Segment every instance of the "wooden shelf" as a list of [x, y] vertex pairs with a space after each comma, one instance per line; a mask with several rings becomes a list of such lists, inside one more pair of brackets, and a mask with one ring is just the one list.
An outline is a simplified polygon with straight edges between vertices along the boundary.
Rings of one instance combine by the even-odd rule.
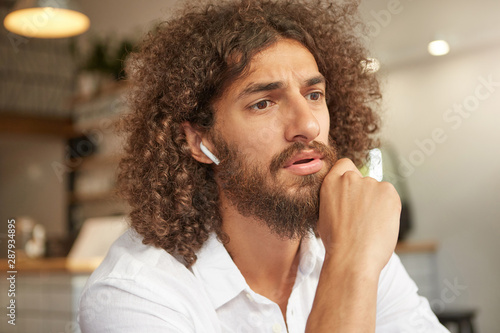
[[93, 94], [89, 95], [76, 95], [71, 99], [70, 104], [74, 106], [80, 104], [82, 104], [93, 101], [101, 97], [125, 92], [132, 86], [128, 80], [124, 80], [116, 81], [113, 80], [102, 86], [100, 90]]
[[13, 112], [9, 113], [0, 112], [0, 133], [32, 134], [51, 135], [66, 138], [74, 137], [77, 133], [72, 124], [71, 119], [67, 118], [54, 118], [14, 114]]
[[96, 168], [97, 167], [104, 167], [113, 166], [117, 167], [122, 157], [123, 156], [117, 155], [110, 155], [112, 156], [104, 155], [94, 155], [87, 157], [83, 158], [79, 164], [73, 168], [76, 171], [82, 171]]
[[83, 194], [70, 194], [70, 197], [71, 203], [95, 203], [100, 201], [103, 202], [117, 202], [121, 201], [121, 200], [113, 190], [105, 192], [102, 193], [88, 194], [81, 195]]

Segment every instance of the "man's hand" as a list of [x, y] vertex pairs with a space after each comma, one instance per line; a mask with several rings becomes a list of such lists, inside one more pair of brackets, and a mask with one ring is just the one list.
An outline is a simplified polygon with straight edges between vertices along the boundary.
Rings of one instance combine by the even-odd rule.
[[372, 268], [380, 273], [388, 261], [395, 248], [399, 227], [401, 204], [400, 198], [392, 184], [385, 182], [379, 182], [369, 177], [364, 178], [349, 158], [337, 161], [325, 178], [320, 191], [320, 206], [318, 226], [318, 231], [326, 249], [327, 255], [331, 255], [341, 258], [353, 265]]
[[378, 281], [380, 273], [392, 255], [397, 239], [401, 204], [398, 194], [391, 184], [377, 181], [368, 177], [364, 178], [351, 161], [347, 159], [338, 160], [325, 178], [320, 191], [320, 205], [318, 231], [325, 247], [326, 253], [312, 309], [307, 323], [306, 332], [320, 333], [325, 332], [375, 332], [375, 325]]

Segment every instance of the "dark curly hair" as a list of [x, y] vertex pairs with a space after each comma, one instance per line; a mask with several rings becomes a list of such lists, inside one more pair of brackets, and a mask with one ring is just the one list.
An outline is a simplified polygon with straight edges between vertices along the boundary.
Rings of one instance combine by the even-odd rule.
[[121, 162], [118, 179], [121, 193], [131, 206], [130, 224], [143, 238], [143, 242], [161, 248], [183, 260], [189, 268], [196, 260], [196, 253], [214, 231], [224, 243], [229, 239], [221, 230], [222, 223], [218, 203], [218, 188], [213, 177], [212, 166], [197, 162], [192, 156], [181, 124], [186, 120], [201, 131], [210, 131], [214, 123], [213, 102], [223, 94], [225, 87], [244, 75], [253, 55], [281, 39], [286, 38], [299, 41], [313, 54], [320, 70], [326, 79], [326, 98], [330, 116], [330, 134], [340, 157], [350, 157], [357, 165], [361, 165], [368, 150], [376, 145], [372, 134], [377, 131], [379, 119], [371, 104], [381, 96], [376, 78], [365, 71], [360, 64], [368, 59], [358, 37], [357, 4], [351, 0], [341, 5], [328, 1], [256, 0], [218, 1], [189, 4], [170, 20], [159, 25], [155, 31], [149, 33], [139, 50], [129, 58], [128, 72], [132, 85], [130, 97], [131, 112], [124, 118], [122, 124], [128, 137], [124, 157]]

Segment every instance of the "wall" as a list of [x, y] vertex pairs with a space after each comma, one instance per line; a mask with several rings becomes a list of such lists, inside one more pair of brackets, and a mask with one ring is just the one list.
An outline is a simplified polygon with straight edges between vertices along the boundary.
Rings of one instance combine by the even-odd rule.
[[2, 226], [8, 218], [26, 216], [33, 218], [35, 222], [44, 225], [50, 237], [58, 237], [65, 236], [67, 232], [66, 204], [67, 200], [66, 188], [67, 184], [65, 179], [60, 180], [52, 167], [54, 160], [64, 164], [65, 140], [56, 137], [3, 134], [0, 137], [0, 197]]
[[[7, 218], [25, 216], [31, 217], [35, 223], [40, 223], [45, 226], [49, 238], [57, 238], [67, 236], [67, 200], [65, 180], [59, 180], [51, 165], [55, 161], [64, 162], [65, 146], [65, 139], [56, 136], [23, 134], [15, 135], [6, 130], [0, 134], [0, 238], [1, 256], [5, 257], [8, 253], [2, 250], [7, 246], [6, 238]], [[70, 116], [70, 100], [73, 96], [75, 65], [70, 52], [70, 39], [29, 39], [7, 32], [2, 25], [0, 29], [0, 72], [2, 76], [0, 83], [0, 115], [14, 115], [18, 118], [25, 116], [26, 132], [31, 128], [37, 128], [37, 119], [43, 117], [59, 119]], [[9, 9], [4, 1], [0, 6], [0, 16], [3, 20]], [[21, 247], [18, 240], [17, 248]]]
[[105, 1], [99, 0], [86, 0], [80, 2], [81, 9], [91, 18], [91, 30], [85, 34], [85, 37], [99, 36], [134, 37], [140, 37], [152, 27], [156, 23], [168, 17], [176, 7], [180, 0], [150, 0], [143, 2], [139, 5], [136, 1], [127, 0], [123, 1], [115, 0], [109, 0]]
[[436, 308], [450, 308], [473, 307], [479, 310], [478, 321], [481, 332], [493, 332], [497, 330], [498, 313], [500, 309], [500, 265], [498, 260], [500, 231], [500, 156], [499, 152], [500, 134], [500, 66], [498, 60], [500, 44], [471, 52], [427, 59], [420, 62], [394, 68], [385, 73], [385, 126], [383, 132], [384, 140], [392, 144], [399, 153], [398, 167], [406, 180], [413, 202], [415, 221], [411, 239], [434, 239], [439, 241], [438, 265], [440, 272], [441, 293], [438, 300], [430, 300]]

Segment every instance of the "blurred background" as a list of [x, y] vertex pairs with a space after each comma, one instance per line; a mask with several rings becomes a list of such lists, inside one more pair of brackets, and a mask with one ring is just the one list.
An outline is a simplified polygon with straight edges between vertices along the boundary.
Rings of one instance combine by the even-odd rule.
[[[381, 146], [384, 165], [384, 179], [393, 183], [401, 195], [404, 205], [398, 254], [434, 310], [453, 332], [459, 332], [459, 321], [471, 322], [476, 332], [498, 332], [498, 314], [500, 310], [500, 240], [500, 0], [467, 0], [362, 0], [361, 12], [367, 27], [365, 41], [372, 53], [371, 71], [377, 70], [383, 87]], [[127, 108], [124, 98], [128, 87], [122, 67], [127, 54], [148, 30], [165, 18], [183, 1], [86, 0], [77, 2], [78, 10], [91, 19], [88, 30], [74, 37], [52, 38], [26, 37], [1, 28], [0, 47], [0, 219], [2, 307], [9, 304], [5, 275], [9, 269], [7, 260], [8, 220], [16, 220], [16, 327], [1, 321], [0, 332], [79, 332], [75, 317], [79, 292], [111, 242], [125, 227], [126, 205], [114, 196], [115, 173], [120, 154], [121, 140], [114, 131], [113, 123]], [[22, 31], [33, 34], [42, 30], [54, 13], [47, 8], [43, 13], [22, 22]], [[0, 0], [0, 15], [3, 21], [14, 8], [16, 1]], [[53, 0], [44, 5], [64, 6], [67, 1]]]

